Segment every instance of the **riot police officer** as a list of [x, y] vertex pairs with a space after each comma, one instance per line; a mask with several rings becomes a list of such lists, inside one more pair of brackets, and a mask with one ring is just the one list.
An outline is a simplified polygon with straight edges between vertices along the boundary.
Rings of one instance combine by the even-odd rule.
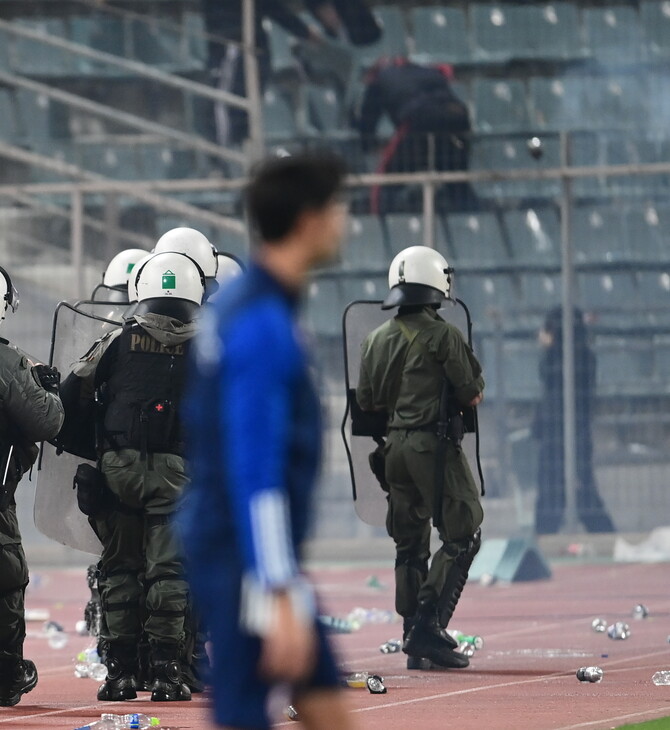
[[126, 302], [127, 286], [130, 275], [135, 265], [149, 253], [142, 249], [127, 249], [120, 252], [111, 259], [104, 273], [102, 282], [95, 287], [91, 297], [95, 301]]
[[185, 254], [194, 260], [202, 270], [205, 277], [206, 287], [206, 295], [211, 295], [218, 289], [217, 276], [219, 261], [215, 247], [204, 234], [195, 229], [187, 227], [178, 227], [168, 231], [160, 237], [153, 250], [154, 253], [173, 252]]
[[[23, 644], [25, 637], [24, 594], [29, 578], [17, 520], [14, 494], [21, 477], [32, 466], [39, 452], [34, 442], [54, 437], [59, 431], [63, 421], [63, 408], [58, 395], [58, 374], [55, 369], [42, 365], [33, 365], [24, 354], [12, 346], [7, 340], [0, 338], [0, 495], [0, 706], [15, 706], [20, 700], [22, 695], [32, 690], [39, 680], [34, 662], [23, 658]], [[8, 308], [15, 312], [19, 303], [18, 295], [7, 272], [0, 267], [0, 321], [4, 320]]]
[[102, 483], [96, 486], [97, 475], [77, 474], [78, 491], [98, 497], [95, 505], [85, 498], [91, 522], [103, 546], [99, 584], [104, 618], [102, 631], [108, 675], [98, 692], [98, 699], [115, 701], [136, 698], [139, 642], [143, 631], [148, 636], [151, 652], [153, 701], [190, 700], [191, 692], [181, 679], [180, 654], [184, 640], [184, 622], [188, 604], [188, 591], [171, 522], [187, 478], [183, 459], [179, 410], [186, 374], [187, 358], [205, 288], [205, 274], [191, 258], [179, 253], [158, 253], [144, 262], [134, 276], [139, 301], [133, 316], [121, 327], [100, 340], [74, 367], [73, 376], [78, 379], [82, 395], [94, 389], [103, 405], [98, 446]]
[[[457, 643], [444, 631], [460, 596], [470, 566], [480, 544], [479, 529], [483, 516], [478, 491], [460, 443], [463, 433], [465, 411], [481, 402], [484, 385], [480, 366], [458, 329], [441, 318], [436, 311], [450, 294], [452, 269], [437, 251], [417, 245], [404, 250], [392, 261], [389, 272], [390, 291], [382, 308], [399, 308], [396, 316], [371, 333], [364, 341], [356, 399], [363, 411], [385, 411], [388, 415], [388, 434], [384, 449], [385, 477], [389, 491], [386, 527], [396, 546], [396, 610], [404, 619], [404, 652], [409, 655], [408, 668], [425, 668], [424, 658], [443, 667], [458, 668], [468, 666], [468, 658], [454, 651]], [[431, 517], [442, 542], [429, 567]]]

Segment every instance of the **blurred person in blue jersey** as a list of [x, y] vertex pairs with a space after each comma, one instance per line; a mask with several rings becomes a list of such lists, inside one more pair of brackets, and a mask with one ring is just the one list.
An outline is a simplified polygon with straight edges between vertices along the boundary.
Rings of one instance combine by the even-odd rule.
[[212, 639], [215, 720], [221, 727], [260, 730], [271, 725], [268, 703], [283, 688], [297, 708], [305, 728], [343, 730], [353, 726], [341, 698], [336, 663], [318, 622], [314, 592], [299, 568], [300, 549], [310, 524], [311, 504], [319, 467], [321, 433], [320, 404], [309, 374], [309, 360], [297, 322], [299, 300], [310, 270], [337, 257], [346, 224], [346, 208], [340, 197], [344, 176], [342, 161], [330, 154], [314, 153], [268, 159], [254, 172], [246, 190], [246, 206], [255, 244], [249, 269], [228, 284], [202, 318], [193, 360], [190, 393], [186, 401], [186, 432], [192, 479], [179, 519], [192, 592]]

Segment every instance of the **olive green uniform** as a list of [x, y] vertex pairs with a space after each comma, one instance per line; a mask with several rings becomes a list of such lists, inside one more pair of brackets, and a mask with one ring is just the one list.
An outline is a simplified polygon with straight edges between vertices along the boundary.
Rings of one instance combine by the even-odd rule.
[[[29, 577], [17, 519], [14, 492], [22, 476], [34, 464], [38, 451], [35, 442], [55, 437], [61, 428], [64, 416], [62, 404], [57, 394], [46, 391], [35, 375], [25, 355], [11, 346], [6, 340], [0, 339], [0, 483], [5, 476], [4, 487], [0, 487], [0, 657], [21, 657], [25, 635], [24, 596]], [[7, 462], [11, 446], [11, 456]]]
[[484, 518], [478, 490], [464, 453], [449, 440], [446, 453], [442, 503], [442, 517], [438, 532], [444, 546], [434, 556], [429, 570], [431, 524], [436, 480], [437, 424], [440, 408], [440, 397], [445, 377], [450, 385], [450, 396], [461, 407], [467, 406], [485, 388], [480, 366], [458, 329], [440, 318], [432, 308], [427, 308], [400, 315], [388, 321], [369, 335], [363, 345], [357, 400], [363, 410], [389, 412], [389, 429], [385, 449], [385, 475], [389, 487], [387, 529], [396, 544], [396, 611], [405, 618], [414, 617], [420, 602], [436, 603], [442, 592], [447, 574], [458, 551], [451, 547], [474, 536]]
[[[175, 453], [152, 452], [145, 454], [134, 448], [110, 448], [108, 444], [103, 450], [100, 467], [109, 488], [117, 500], [114, 506], [91, 518], [91, 523], [103, 546], [100, 568], [99, 587], [103, 610], [102, 640], [110, 646], [132, 648], [136, 652], [143, 630], [152, 646], [181, 647], [184, 641], [184, 624], [188, 601], [188, 587], [184, 578], [180, 546], [171, 522], [188, 479], [183, 458]], [[148, 342], [152, 350], [185, 357], [184, 344], [196, 334], [195, 323], [185, 324], [161, 315], [148, 314], [135, 317], [145, 334], [136, 336], [132, 345], [143, 346]], [[100, 384], [99, 364], [115, 338], [121, 336], [119, 329], [102, 340], [74, 366], [73, 373], [82, 379], [89, 388]], [[146, 334], [152, 339], [145, 342]]]

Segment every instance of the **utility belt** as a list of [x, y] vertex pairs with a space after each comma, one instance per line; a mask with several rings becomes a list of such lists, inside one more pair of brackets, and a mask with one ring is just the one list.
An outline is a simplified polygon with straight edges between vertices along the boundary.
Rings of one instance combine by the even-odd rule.
[[139, 451], [143, 461], [149, 454], [166, 453], [183, 456], [185, 451], [185, 442], [179, 437], [180, 425], [174, 402], [164, 399], [159, 399], [143, 404], [135, 404], [121, 408], [113, 402], [105, 419], [105, 426], [102, 436], [102, 450], [133, 449]]
[[448, 417], [446, 422], [437, 421], [417, 426], [406, 427], [398, 426], [389, 426], [388, 431], [421, 432], [435, 433], [441, 440], [450, 440], [458, 448], [460, 448], [465, 432], [465, 424], [463, 416], [460, 412]]

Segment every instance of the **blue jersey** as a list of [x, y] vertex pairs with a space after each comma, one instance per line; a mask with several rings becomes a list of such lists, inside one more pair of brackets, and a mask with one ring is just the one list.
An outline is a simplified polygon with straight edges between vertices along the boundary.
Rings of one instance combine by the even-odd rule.
[[185, 435], [192, 480], [179, 520], [192, 573], [230, 567], [266, 591], [289, 586], [298, 578], [297, 554], [308, 528], [308, 516], [320, 458], [321, 430], [320, 408], [296, 322], [297, 301], [265, 269], [253, 264], [247, 272], [227, 286], [214, 305], [205, 308], [193, 352], [191, 385], [184, 404]]

